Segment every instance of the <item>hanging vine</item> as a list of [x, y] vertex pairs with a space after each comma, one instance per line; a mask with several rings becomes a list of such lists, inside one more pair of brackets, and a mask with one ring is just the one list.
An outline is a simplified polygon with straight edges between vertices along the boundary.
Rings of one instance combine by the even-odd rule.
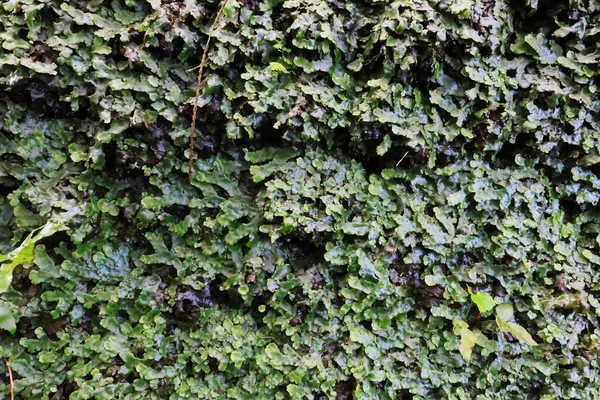
[[195, 130], [198, 105], [198, 98], [199, 98], [203, 81], [203, 72], [207, 62], [208, 51], [210, 47], [210, 42], [215, 29], [221, 19], [221, 15], [224, 9], [227, 0], [223, 0], [220, 6], [212, 25], [210, 27], [207, 40], [205, 44], [201, 61], [199, 65], [193, 68], [188, 70], [188, 72], [198, 69], [196, 90], [195, 95], [189, 139], [189, 161], [188, 180], [191, 185], [192, 180], [194, 156], [195, 136]]

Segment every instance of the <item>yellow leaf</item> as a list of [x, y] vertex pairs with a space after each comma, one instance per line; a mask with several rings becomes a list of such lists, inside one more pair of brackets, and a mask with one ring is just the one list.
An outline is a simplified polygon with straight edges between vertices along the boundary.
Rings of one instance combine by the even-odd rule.
[[519, 325], [513, 322], [508, 322], [504, 321], [497, 317], [496, 320], [498, 327], [503, 331], [511, 333], [514, 337], [523, 342], [527, 344], [532, 346], [536, 346], [537, 344], [533, 339], [531, 335], [528, 333], [526, 329]]
[[459, 350], [464, 360], [468, 363], [470, 360], [472, 353], [472, 351], [477, 339], [477, 335], [469, 329], [469, 325], [464, 321], [460, 319], [453, 320], [454, 329], [454, 333], [460, 336], [460, 341]]
[[472, 354], [472, 350], [474, 346], [477, 339], [477, 335], [472, 331], [468, 329], [463, 329], [460, 334], [461, 338], [460, 343], [459, 350], [464, 359], [467, 363], [471, 361], [470, 360]]

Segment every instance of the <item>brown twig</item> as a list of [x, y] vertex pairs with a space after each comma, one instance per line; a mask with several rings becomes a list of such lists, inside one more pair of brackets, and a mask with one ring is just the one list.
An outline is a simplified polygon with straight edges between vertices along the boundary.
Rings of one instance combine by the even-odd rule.
[[7, 367], [9, 375], [10, 389], [10, 399], [13, 400], [14, 400], [14, 383], [12, 371], [10, 366], [5, 357], [4, 359], [5, 363]]
[[206, 65], [206, 60], [211, 39], [215, 28], [220, 21], [220, 17], [227, 1], [228, 0], [223, 0], [217, 13], [214, 21], [210, 28], [200, 64], [191, 70], [198, 68], [197, 83], [196, 91], [194, 101], [193, 111], [190, 134], [189, 150], [190, 148], [189, 163], [188, 180], [191, 185], [192, 182], [193, 167], [194, 157], [195, 135], [195, 130], [198, 104], [198, 100], [203, 82], [202, 78], [204, 66]]

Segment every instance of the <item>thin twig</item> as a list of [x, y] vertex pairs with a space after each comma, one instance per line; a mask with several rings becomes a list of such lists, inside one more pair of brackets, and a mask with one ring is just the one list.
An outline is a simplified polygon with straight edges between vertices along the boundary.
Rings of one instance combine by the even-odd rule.
[[471, 307], [473, 303], [472, 300], [469, 304], [465, 317], [465, 320], [466, 318], [468, 323], [468, 317]]
[[5, 363], [7, 367], [9, 375], [10, 389], [10, 399], [13, 400], [14, 400], [14, 383], [12, 371], [10, 366], [5, 357], [4, 359]]
[[397, 161], [396, 167], [398, 167], [400, 163], [404, 160], [407, 155], [408, 155], [409, 151], [408, 150], [398, 162]]
[[199, 68], [200, 68], [200, 65], [198, 65], [198, 66], [184, 70], [188, 73], [194, 71]]
[[205, 65], [209, 47], [213, 32], [220, 20], [220, 17], [227, 0], [223, 0], [218, 11], [211, 27], [209, 31], [207, 41], [204, 48], [201, 63], [195, 68], [198, 68], [197, 83], [196, 91], [194, 101], [192, 121], [190, 131], [190, 141], [189, 146], [190, 148], [188, 180], [191, 185], [192, 179], [194, 157], [195, 135], [196, 118], [197, 116], [198, 100], [200, 93], [203, 80], [202, 81], [203, 70]]

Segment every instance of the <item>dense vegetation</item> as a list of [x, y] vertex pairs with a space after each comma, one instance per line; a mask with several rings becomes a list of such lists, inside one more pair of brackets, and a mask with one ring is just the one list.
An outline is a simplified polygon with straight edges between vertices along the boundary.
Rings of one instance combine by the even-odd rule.
[[227, 0], [211, 39], [199, 103], [192, 181], [188, 183], [189, 135], [196, 84], [196, 72], [220, 3], [216, 1], [52, 0], [8, 0], [0, 4], [0, 255], [0, 358], [0, 397], [9, 398], [9, 365], [16, 399], [544, 399], [600, 399], [600, 308], [600, 153], [599, 114], [600, 2], [593, 0], [394, 0]]

